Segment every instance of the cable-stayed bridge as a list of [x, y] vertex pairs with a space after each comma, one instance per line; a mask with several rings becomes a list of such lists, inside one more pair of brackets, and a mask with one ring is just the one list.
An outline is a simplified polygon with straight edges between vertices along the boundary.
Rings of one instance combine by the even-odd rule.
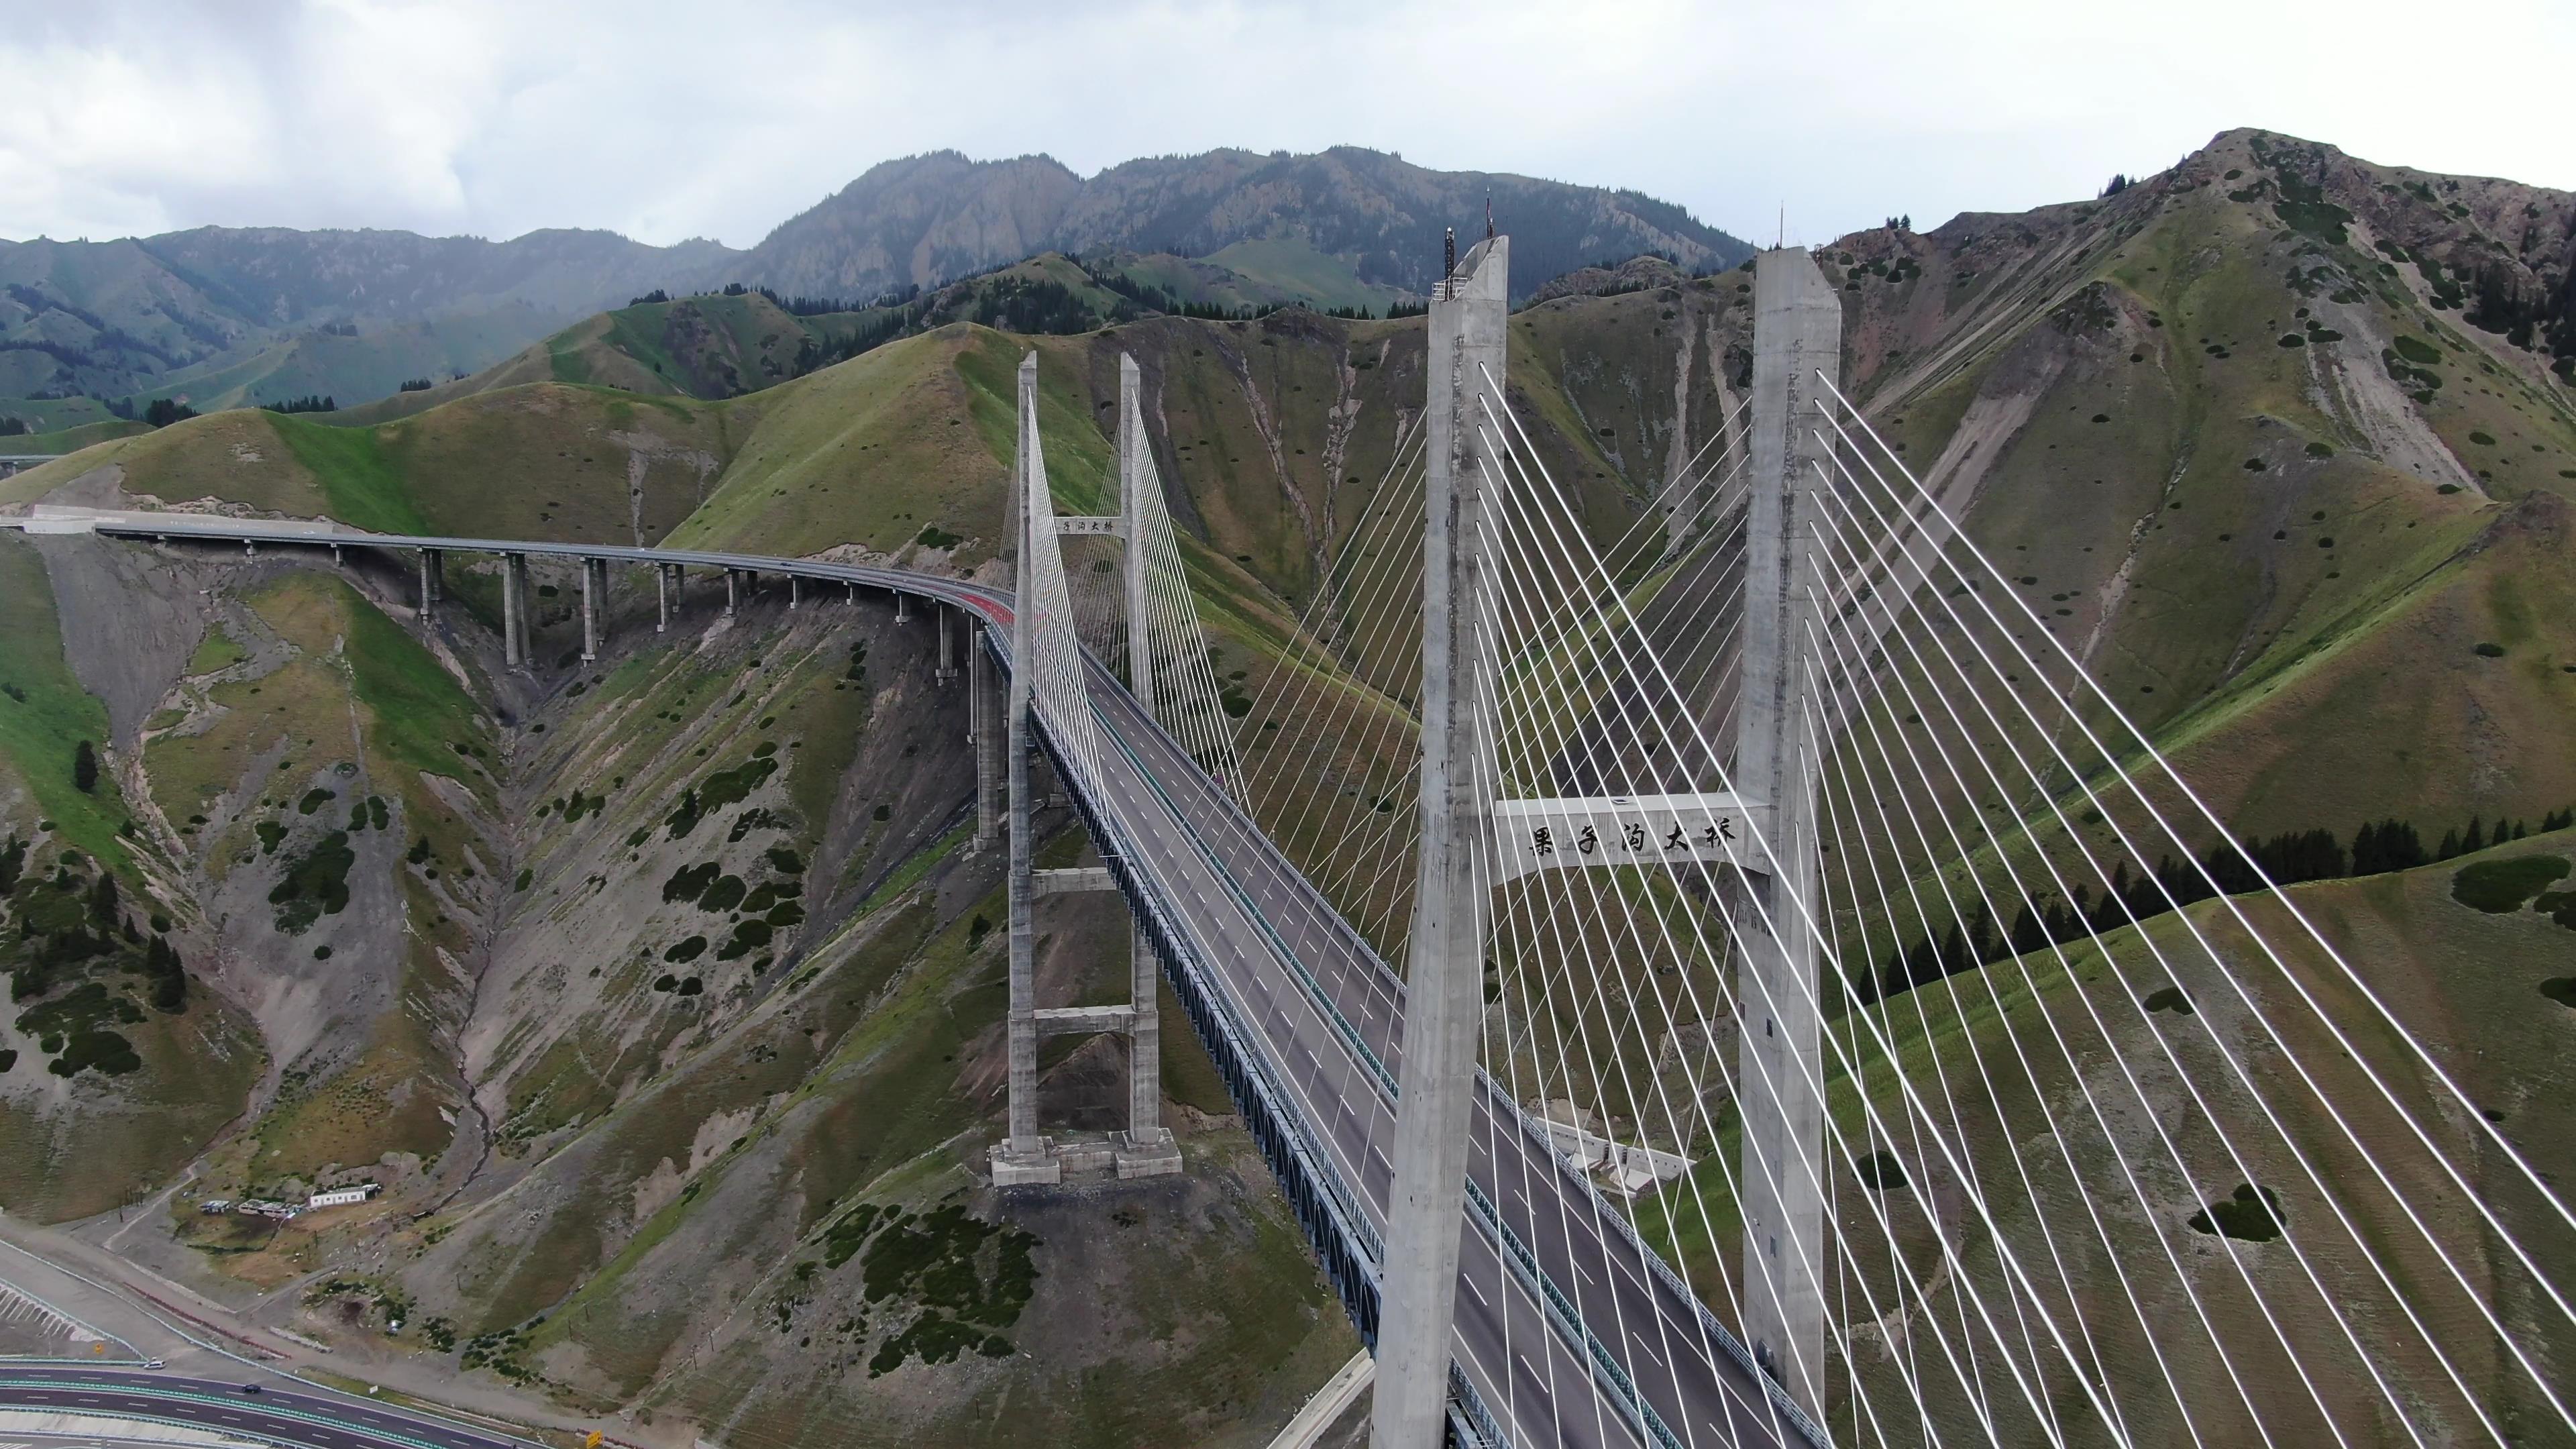
[[[1035, 357], [1022, 367], [1010, 589], [902, 571], [717, 552], [384, 535], [243, 520], [42, 510], [29, 529], [417, 555], [422, 612], [435, 610], [447, 553], [502, 557], [507, 659], [525, 662], [528, 558], [579, 560], [586, 654], [598, 651], [608, 567], [651, 566], [664, 625], [686, 569], [787, 578], [795, 607], [837, 586], [927, 606], [976, 698], [980, 841], [1010, 851], [1010, 1111], [992, 1174], [1004, 1186], [1179, 1168], [1154, 1087], [1156, 971], [1176, 988], [1376, 1357], [1379, 1445], [2425, 1444], [2565, 1442], [2570, 1215], [2543, 1148], [2518, 1145], [2415, 1027], [2437, 1006], [2401, 961], [2366, 955], [2279, 890], [2083, 667], [2087, 645], [1956, 526], [1968, 503], [1910, 472], [1839, 390], [1839, 303], [1802, 252], [1758, 259], [1751, 385], [1644, 510], [1587, 487], [1508, 385], [1507, 240], [1491, 237], [1454, 266], [1431, 305], [1421, 412], [1239, 725], [1214, 672], [1128, 366], [1122, 384], [1117, 515], [1057, 515], [1037, 425]], [[1050, 1008], [1035, 1000], [1032, 921], [1045, 894], [1113, 886], [1134, 908], [1137, 975], [1126, 1007]], [[1044, 1036], [1108, 1030], [1134, 1038], [1130, 1126], [1107, 1143], [1044, 1132], [1035, 1059]], [[1029, 860], [1041, 773], [1075, 805], [1106, 869], [1041, 872]], [[1115, 591], [1066, 563], [1068, 545], [1119, 549]]]

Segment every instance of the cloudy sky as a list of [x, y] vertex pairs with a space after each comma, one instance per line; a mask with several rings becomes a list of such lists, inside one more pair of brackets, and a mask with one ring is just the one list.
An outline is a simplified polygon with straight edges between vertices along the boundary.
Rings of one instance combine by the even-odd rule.
[[2373, 160], [2576, 188], [2576, 140], [2565, 89], [2576, 68], [2576, 4], [2569, 1], [2161, 0], [2151, 7], [2024, 0], [1949, 5], [1865, 0], [1398, 3], [997, 3], [979, 0], [883, 7], [761, 0], [714, 5], [643, 0], [258, 0], [185, 6], [161, 0], [0, 1], [0, 237], [102, 238], [203, 225], [373, 226], [507, 238], [538, 227], [605, 226], [656, 243], [702, 234], [741, 247], [882, 159], [945, 147], [988, 158], [1043, 151], [1086, 174], [1131, 157], [1229, 146], [1300, 151], [1353, 142], [1436, 167], [1511, 171], [1646, 190], [1747, 238], [1822, 239], [1903, 212], [1925, 228], [1961, 210], [2008, 210], [2093, 194], [2112, 171], [2153, 172], [2228, 126], [2257, 125], [2333, 142]]

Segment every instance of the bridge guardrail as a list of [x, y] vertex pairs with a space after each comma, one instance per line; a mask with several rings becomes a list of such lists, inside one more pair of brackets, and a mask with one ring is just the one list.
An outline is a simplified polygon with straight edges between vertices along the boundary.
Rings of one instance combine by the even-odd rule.
[[[1138, 904], [1175, 991], [1275, 1175], [1279, 1177], [1362, 1339], [1374, 1346], [1378, 1319], [1377, 1270], [1383, 1247], [1324, 1154], [1311, 1142], [1264, 1068], [1260, 1051], [1213, 980], [1214, 975], [1157, 889], [1132, 865], [1132, 847], [1123, 828], [1075, 791], [1068, 795], [1096, 839], [1111, 845], [1102, 855], [1130, 901]], [[1041, 746], [1061, 771], [1060, 746], [1041, 720], [1037, 734]], [[1112, 738], [1144, 779], [1151, 779], [1126, 743]]]
[[[1124, 826], [1107, 820], [1074, 792], [1074, 805], [1096, 837], [1119, 847], [1103, 856], [1133, 900], [1142, 901], [1176, 992], [1220, 1066], [1240, 1107], [1250, 1107], [1224, 1062], [1229, 1055], [1240, 1058], [1243, 1084], [1257, 1094], [1264, 1113], [1276, 1115], [1284, 1130], [1279, 1134], [1301, 1173], [1309, 1175], [1328, 1193], [1323, 1205], [1336, 1231], [1354, 1237], [1365, 1249], [1352, 1264], [1366, 1275], [1347, 1288], [1328, 1244], [1316, 1244], [1364, 1340], [1374, 1349], [1378, 1309], [1375, 1269], [1384, 1247], [1321, 1152], [1305, 1142], [1293, 1115], [1281, 1112], [1259, 1063], [1258, 1051], [1224, 1002], [1222, 992], [1187, 976], [1209, 974], [1194, 950], [1179, 940], [1159, 891], [1144, 883], [1128, 861], [1129, 843]], [[1232, 889], [1278, 953], [1314, 991], [1321, 988], [1276, 934], [1125, 738], [1112, 727], [1104, 734], [1186, 833], [1208, 867]], [[1450, 1366], [1451, 1410], [1447, 1432], [1458, 1449], [1509, 1449], [1511, 1441], [1453, 1357]], [[1328, 1000], [1320, 1003], [1380, 1075], [1385, 1071]], [[1061, 768], [1056, 742], [1041, 726], [1041, 744]], [[1291, 1178], [1274, 1157], [1273, 1168], [1285, 1181]], [[1310, 1239], [1319, 1225], [1309, 1220]]]

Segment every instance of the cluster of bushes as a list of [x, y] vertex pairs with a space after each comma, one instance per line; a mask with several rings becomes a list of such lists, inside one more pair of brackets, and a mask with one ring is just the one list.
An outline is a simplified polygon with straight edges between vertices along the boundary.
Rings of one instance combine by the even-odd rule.
[[999, 1332], [1013, 1326], [1033, 1294], [1038, 1274], [1031, 1253], [1040, 1240], [1019, 1228], [982, 1222], [952, 1203], [918, 1215], [898, 1205], [861, 1204], [834, 1222], [824, 1234], [823, 1255], [826, 1266], [838, 1269], [855, 1255], [860, 1258], [865, 1303], [890, 1316], [910, 1304], [919, 1310], [904, 1326], [883, 1340], [869, 1360], [870, 1377], [892, 1372], [910, 1358], [940, 1365], [969, 1352], [996, 1358], [1009, 1356], [1014, 1346]]
[[[2348, 851], [2329, 830], [2318, 829], [2217, 844], [2193, 866], [2163, 857], [2153, 872], [2132, 874], [2128, 861], [2118, 861], [2098, 900], [2084, 883], [2036, 911], [2025, 901], [2006, 930], [1980, 900], [1971, 913], [1892, 952], [1874, 971], [1863, 962], [1855, 968], [1851, 993], [1863, 1005], [1978, 967], [2113, 931], [2216, 896], [2260, 891], [2266, 877], [2278, 886], [2407, 870], [2524, 838], [2532, 832], [2523, 821], [2496, 821], [2491, 830], [2478, 816], [2464, 829], [2447, 830], [2438, 846], [2428, 851], [2415, 825], [2392, 817], [2358, 827]], [[2576, 806], [2545, 814], [2538, 828], [2544, 833], [2576, 825]]]
[[[719, 862], [709, 861], [677, 870], [661, 887], [665, 903], [687, 904], [713, 914], [738, 914], [731, 935], [716, 952], [717, 961], [737, 960], [770, 944], [777, 931], [802, 924], [806, 917], [801, 901], [803, 884], [792, 876], [801, 873], [802, 861], [791, 848], [775, 847], [766, 854], [770, 864], [791, 876], [750, 887], [740, 876], [723, 873]], [[678, 965], [691, 961], [707, 949], [707, 938], [693, 934], [665, 951], [665, 959]]]
[[973, 290], [971, 303], [963, 312], [964, 319], [1001, 330], [1025, 334], [1073, 334], [1091, 330], [1100, 321], [1088, 302], [1074, 290], [1050, 279], [1000, 276]]
[[686, 836], [707, 815], [743, 801], [778, 769], [773, 745], [765, 745], [742, 765], [712, 774], [699, 785], [685, 789], [681, 800], [665, 820], [668, 837], [674, 840]]
[[324, 915], [341, 913], [351, 900], [346, 878], [357, 860], [347, 832], [335, 830], [324, 836], [288, 869], [267, 898], [275, 909], [275, 926], [283, 935], [299, 935], [310, 929]]
[[94, 963], [113, 963], [144, 978], [150, 1004], [165, 1013], [185, 1010], [188, 988], [182, 959], [166, 937], [168, 919], [154, 914], [149, 938], [127, 914], [118, 878], [104, 870], [87, 876], [88, 862], [67, 851], [49, 876], [28, 874], [29, 842], [13, 837], [0, 851], [0, 903], [6, 904], [14, 961], [10, 974], [10, 1000], [34, 1005], [17, 1020], [20, 1030], [39, 1037], [43, 1051], [60, 1056], [49, 1069], [66, 1077], [93, 1066], [110, 1075], [140, 1067], [129, 1043], [110, 1026], [144, 1019], [135, 1003], [95, 980], [82, 980], [66, 995], [46, 1001], [59, 988], [90, 973]]
[[[281, 414], [319, 413], [337, 410], [335, 397], [315, 394], [308, 395], [260, 404], [262, 409]], [[413, 384], [407, 382], [402, 385], [405, 390], [412, 390]], [[425, 388], [429, 385], [424, 379], [418, 386]]]

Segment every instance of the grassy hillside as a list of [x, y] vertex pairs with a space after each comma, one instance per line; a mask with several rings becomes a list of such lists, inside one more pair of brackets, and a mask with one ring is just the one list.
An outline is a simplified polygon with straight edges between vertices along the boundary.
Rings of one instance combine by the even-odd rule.
[[[2331, 1436], [2210, 1229], [2190, 1221], [2212, 1198], [2226, 1198], [2243, 1173], [2164, 1067], [2166, 1041], [2230, 1122], [2258, 1121], [2199, 1022], [2210, 1014], [2268, 1091], [2293, 1091], [2279, 1049], [2247, 1030], [2233, 990], [2212, 966], [2188, 967], [2179, 987], [2198, 1012], [2135, 1008], [2166, 983], [2137, 928], [2126, 928], [2058, 963], [2041, 955], [1991, 965], [1879, 1007], [1877, 1032], [1847, 1019], [1829, 1059], [1829, 1109], [1846, 1143], [1884, 1145], [1937, 1202], [1955, 1201], [1962, 1181], [1948, 1163], [1919, 1146], [1871, 1136], [1862, 1094], [1884, 1123], [1904, 1121], [1881, 1032], [1919, 1083], [1941, 1062], [1956, 1075], [1991, 1069], [1992, 1096], [1968, 1114], [1961, 1159], [1985, 1173], [2002, 1229], [2028, 1250], [2042, 1216], [2061, 1225], [2056, 1244], [2092, 1295], [2082, 1306], [2092, 1352], [2114, 1364], [2148, 1355], [2135, 1312], [2144, 1312], [2166, 1366], [2194, 1392], [2196, 1431], [2213, 1443], [2250, 1441], [2257, 1431], [2164, 1255], [2173, 1250], [2271, 1435], [2301, 1441]], [[2566, 1102], [2576, 1015], [2562, 1003], [2576, 962], [2576, 932], [2524, 897], [2497, 911], [2463, 901], [2462, 875], [2507, 859], [2576, 857], [2576, 833], [2560, 832], [2418, 870], [2294, 888], [2289, 896], [2547, 1179], [2570, 1171]], [[2330, 1292], [2376, 1304], [2384, 1292], [2328, 1214], [2318, 1182], [2348, 1207], [2374, 1253], [2390, 1255], [2401, 1282], [2444, 1281], [2397, 1206], [2358, 1190], [2370, 1171], [2320, 1120], [2293, 1122], [2318, 1179], [2296, 1166], [2281, 1138], [2254, 1128], [2235, 1138], [2257, 1180], [2273, 1188]], [[1916, 1315], [1973, 1313], [1938, 1266], [1942, 1231], [1981, 1278], [1998, 1273], [1990, 1232], [1970, 1214], [1931, 1223], [1909, 1192], [1879, 1191], [1839, 1171], [1831, 1188], [1836, 1215], [1856, 1240], [1881, 1241], [1876, 1212], [1890, 1213], [1907, 1272], [1933, 1286], [1930, 1306], [1898, 1310], [1898, 1269], [1879, 1257], [1844, 1291], [1882, 1306], [1861, 1371], [1879, 1408], [1911, 1401], [1882, 1345], [1905, 1343]], [[2287, 1043], [2369, 1142], [2447, 1243], [2474, 1243], [2481, 1233], [2448, 1185], [2438, 1185], [2367, 1082], [2297, 1003], [2290, 983], [2208, 902], [2189, 912], [2269, 1019], [2296, 1027]], [[2283, 1243], [2232, 1245], [2320, 1385], [2366, 1383], [2365, 1373]], [[2442, 1103], [2446, 1096], [2418, 1069], [2393, 1076], [2400, 1098], [2524, 1242], [2548, 1242], [2552, 1216]], [[2017, 1057], [2011, 1039], [2045, 1044], [2054, 1024], [2097, 1093], [2108, 1093], [2122, 1059], [2144, 1078], [2179, 1147], [2181, 1168], [2143, 1123], [2115, 1119], [2117, 1147], [2162, 1213], [2142, 1224], [2076, 1075], [2039, 1045]], [[2482, 1331], [2445, 1336], [2509, 1436], [2545, 1438], [2555, 1415], [2512, 1378]], [[1727, 1240], [1710, 1244], [1695, 1212], [1646, 1220], [1709, 1283], [1737, 1256], [1732, 1192], [1713, 1159], [1695, 1177]], [[2422, 1410], [2449, 1436], [2480, 1433], [2433, 1366], [2399, 1324], [2364, 1323], [2374, 1347], [2399, 1350], [2381, 1369], [2429, 1391]], [[2171, 1399], [2143, 1390], [2121, 1395], [2129, 1433], [2140, 1443], [2188, 1439]], [[2044, 1396], [2056, 1399], [2076, 1443], [2108, 1442], [2060, 1364], [2043, 1353]], [[2406, 1442], [2405, 1431], [2356, 1393], [2327, 1400], [2353, 1442]], [[2096, 1202], [2145, 1302], [2133, 1313], [2090, 1236], [2069, 1227]], [[2313, 945], [2300, 945], [2286, 965], [2304, 987], [2349, 1002], [2349, 989]], [[2499, 1269], [2497, 1306], [2513, 1322], [2539, 1311], [2526, 1284]], [[2194, 963], [2178, 917], [2146, 923], [2176, 962]], [[2267, 939], [2286, 949], [2299, 940], [2274, 907], [2248, 903]], [[1936, 1416], [1966, 1414], [1945, 1371], [1928, 1370]], [[1996, 1396], [2008, 1436], [2040, 1433], [2016, 1395]], [[2045, 1130], [2054, 1117], [2076, 1150], [2074, 1174]], [[1983, 1373], [2004, 1373], [2000, 1358], [1981, 1353]]]
[[447, 315], [399, 326], [373, 327], [351, 335], [315, 330], [286, 337], [246, 357], [216, 359], [171, 373], [150, 390], [151, 395], [178, 399], [203, 412], [325, 395], [345, 404], [396, 394], [405, 383], [417, 380], [442, 381], [486, 368], [520, 348], [531, 330], [553, 319], [519, 308]]
[[697, 506], [758, 414], [641, 397], [602, 388], [533, 384], [464, 398], [429, 413], [370, 427], [343, 427], [301, 416], [242, 409], [191, 419], [145, 435], [109, 441], [0, 482], [0, 502], [33, 500], [75, 479], [101, 475], [128, 493], [179, 503], [211, 498], [301, 517], [326, 516], [374, 530], [590, 538], [633, 543], [657, 540]]
[[107, 419], [49, 431], [0, 438], [0, 452], [34, 455], [71, 453], [100, 442], [136, 435], [149, 430], [146, 424], [115, 419]]
[[[1136, 1437], [1120, 1402], [1212, 1441], [1268, 1416], [1347, 1348], [1278, 1207], [1222, 1122], [1192, 1128], [1193, 1183], [1136, 1197], [1138, 1221], [1196, 1225], [1128, 1259], [1105, 1250], [1097, 1217], [988, 1198], [970, 1172], [999, 1104], [993, 866], [956, 845], [966, 780], [958, 690], [930, 686], [925, 635], [871, 603], [783, 611], [773, 592], [721, 626], [701, 579], [674, 634], [655, 638], [642, 577], [612, 580], [610, 657], [578, 665], [570, 574], [539, 569], [534, 670], [499, 668], [488, 567], [451, 559], [452, 607], [424, 629], [399, 572], [152, 553], [121, 545], [0, 543], [0, 594], [41, 625], [0, 656], [31, 712], [0, 716], [0, 835], [38, 826], [160, 893], [212, 1012], [236, 1011], [269, 1065], [228, 1044], [201, 1062], [250, 1113], [202, 1166], [243, 1191], [372, 1163], [401, 1186], [381, 1218], [238, 1241], [180, 1217], [154, 1265], [224, 1293], [379, 1251], [459, 1363], [590, 1406], [650, 1405], [730, 1442]], [[2235, 831], [2334, 830], [2393, 815], [2441, 831], [2576, 801], [2575, 409], [2549, 339], [2449, 283], [2480, 236], [2556, 278], [2538, 244], [2567, 199], [2384, 171], [2282, 139], [2235, 132], [2173, 171], [2100, 201], [1843, 239], [1820, 257], [1846, 301], [1846, 374], [1871, 417]], [[1071, 261], [1045, 257], [903, 306], [922, 331], [738, 395], [817, 333], [755, 294], [640, 305], [597, 317], [483, 375], [324, 420], [235, 410], [116, 440], [0, 483], [0, 506], [55, 496], [214, 500], [383, 528], [851, 553], [963, 573], [998, 551], [1020, 357], [1040, 355], [1040, 421], [1059, 507], [1107, 508], [1119, 355], [1140, 361], [1149, 436], [1268, 823], [1360, 915], [1396, 921], [1394, 887], [1346, 868], [1352, 829], [1403, 831], [1419, 496], [1389, 479], [1418, 440], [1424, 325], [1283, 311], [1242, 323], [1139, 316]], [[1513, 315], [1512, 410], [1596, 543], [1642, 536], [1626, 577], [1664, 648], [1683, 651], [1721, 556], [1656, 561], [1670, 480], [1708, 465], [1746, 384], [1749, 277], [1637, 270]], [[2560, 1019], [2516, 972], [2563, 954], [2549, 918], [2458, 915], [2442, 868], [2304, 888], [2301, 899], [2451, 1048], [2504, 1023], [2477, 1087], [2544, 1139]], [[871, 1293], [871, 1257], [955, 1247], [994, 1318], [949, 1362], [921, 1362], [926, 1297]], [[1123, 968], [1114, 908], [1065, 899], [1043, 925], [1049, 987], [1079, 1000]], [[1050, 1058], [1054, 1111], [1107, 1120], [1115, 1050]], [[110, 670], [110, 599], [189, 622], [130, 634], [152, 670]], [[324, 903], [338, 871], [350, 903], [287, 932], [272, 893], [294, 880]], [[1990, 1152], [2061, 1102], [2063, 1081], [1999, 1103]], [[1119, 1332], [1081, 1343], [1050, 1336], [1048, 1302], [1090, 1302]], [[61, 1163], [25, 1199], [51, 1215], [104, 1199]], [[1193, 1047], [1167, 1039], [1175, 1095], [1223, 1115]], [[95, 794], [70, 787], [67, 749], [92, 736], [115, 750]], [[135, 1160], [163, 1175], [215, 1129], [191, 1118]], [[1218, 1417], [1187, 1420], [1157, 1385], [1222, 1380]], [[1033, 306], [1086, 331], [1014, 336], [976, 321]], [[2066, 981], [2013, 986], [1991, 969], [2008, 1014], [2066, 1003]], [[1915, 1029], [1948, 1043], [2000, 1029], [1977, 1007]], [[1237, 277], [1318, 265], [1264, 242]], [[2006, 828], [1990, 856], [2063, 845]], [[1871, 722], [1895, 731], [1905, 707], [1884, 692]], [[1897, 854], [1924, 877], [1964, 863]]]
[[587, 319], [477, 374], [341, 410], [328, 421], [361, 426], [411, 416], [460, 397], [539, 380], [602, 385], [636, 393], [720, 400], [775, 386], [895, 340], [963, 321], [1019, 334], [1072, 334], [1188, 306], [1246, 312], [1291, 305], [1381, 310], [1404, 294], [1358, 282], [1347, 263], [1294, 240], [1245, 242], [1228, 249], [1229, 261], [1109, 252], [1080, 261], [1048, 252], [913, 295], [898, 294], [859, 309], [792, 315], [761, 291], [713, 293], [635, 304]]

